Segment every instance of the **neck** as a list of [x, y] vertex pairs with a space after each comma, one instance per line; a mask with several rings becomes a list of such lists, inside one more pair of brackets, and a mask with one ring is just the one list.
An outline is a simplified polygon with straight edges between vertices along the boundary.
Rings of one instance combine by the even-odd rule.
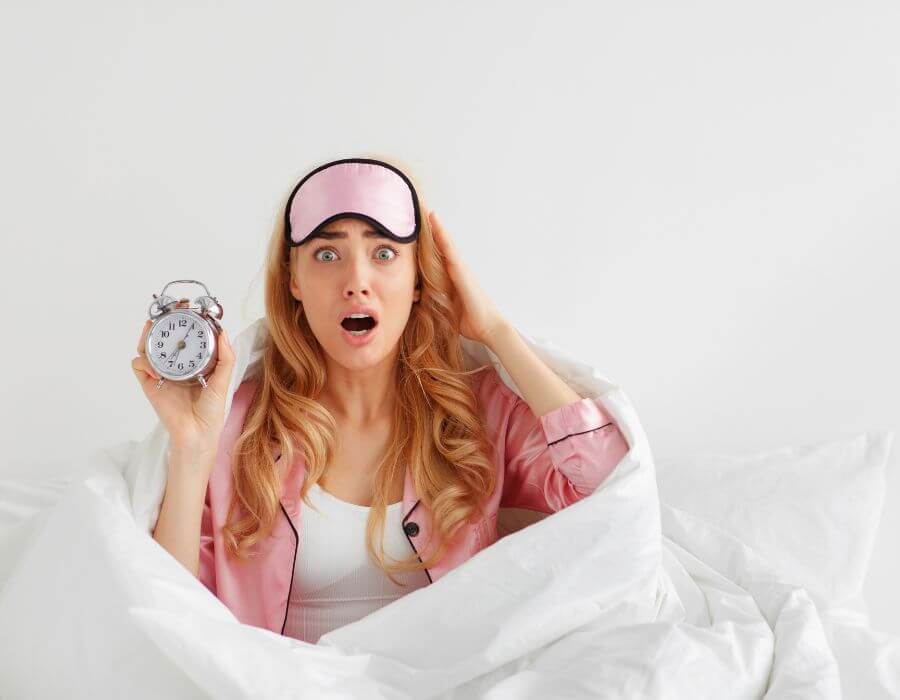
[[349, 369], [332, 362], [328, 363], [326, 384], [319, 399], [339, 422], [363, 428], [369, 426], [391, 420], [396, 399], [396, 361], [389, 360], [374, 366], [360, 370]]

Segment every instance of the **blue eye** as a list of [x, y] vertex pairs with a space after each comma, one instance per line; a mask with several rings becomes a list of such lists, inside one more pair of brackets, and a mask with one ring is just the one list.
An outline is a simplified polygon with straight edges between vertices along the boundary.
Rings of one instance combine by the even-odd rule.
[[391, 260], [398, 255], [397, 251], [392, 247], [387, 245], [384, 245], [378, 249], [379, 251], [384, 250], [388, 250], [392, 252], [393, 253], [391, 257], [387, 258], [381, 258], [384, 260]]
[[317, 260], [322, 260], [318, 256], [319, 251], [320, 252], [331, 253], [333, 256], [334, 252], [334, 251], [330, 249], [326, 248], [320, 248], [315, 251], [314, 256]]
[[[391, 251], [393, 255], [386, 258], [384, 257], [378, 258], [383, 261], [391, 261], [399, 254], [398, 251], [391, 246], [387, 245], [381, 245], [376, 253], [385, 250]], [[332, 259], [323, 260], [319, 255], [320, 252], [325, 253], [330, 253], [335, 256], [336, 252], [331, 248], [322, 247], [317, 249], [313, 254], [315, 259], [325, 262], [330, 262]]]

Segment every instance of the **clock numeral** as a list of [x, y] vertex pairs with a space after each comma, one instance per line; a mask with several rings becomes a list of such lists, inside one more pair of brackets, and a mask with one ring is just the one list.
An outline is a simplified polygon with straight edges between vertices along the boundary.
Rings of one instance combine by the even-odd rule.
[[170, 321], [169, 324], [169, 330], [173, 330], [175, 329], [175, 325], [173, 321]]
[[187, 326], [187, 319], [179, 319], [178, 321], [178, 325], [179, 327], [183, 327]]
[[207, 345], [206, 341], [203, 341], [200, 343], [200, 347], [203, 349], [204, 349], [208, 346]]
[[169, 360], [168, 362], [168, 366], [171, 367], [173, 366], [174, 362], [174, 360]]
[[160, 355], [160, 356], [164, 358], [168, 356], [167, 355], [165, 352], [161, 352]]
[[161, 348], [164, 346], [163, 342], [159, 341], [158, 341], [156, 345], [157, 348]]
[[197, 359], [199, 360], [202, 359], [202, 353], [198, 353], [197, 355]]
[[169, 332], [168, 330], [162, 330], [160, 334], [160, 336], [164, 338], [168, 337], [170, 333]]
[[199, 337], [203, 337], [204, 336], [204, 332], [202, 330], [198, 330], [197, 334]]
[[178, 369], [181, 370], [183, 370], [184, 366], [183, 363], [179, 363], [178, 365]]
[[195, 364], [193, 360], [191, 360], [189, 364], [191, 368], [195, 367]]

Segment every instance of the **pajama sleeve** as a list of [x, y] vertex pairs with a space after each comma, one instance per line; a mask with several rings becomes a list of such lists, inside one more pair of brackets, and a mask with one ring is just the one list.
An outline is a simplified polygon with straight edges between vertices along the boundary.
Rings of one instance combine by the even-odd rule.
[[610, 414], [598, 399], [582, 398], [539, 417], [534, 414], [527, 402], [505, 384], [494, 369], [491, 380], [495, 383], [486, 394], [488, 417], [496, 426], [496, 435], [503, 452], [504, 476], [500, 507], [524, 508], [549, 513], [555, 512], [589, 495], [606, 480], [630, 449], [622, 433]]

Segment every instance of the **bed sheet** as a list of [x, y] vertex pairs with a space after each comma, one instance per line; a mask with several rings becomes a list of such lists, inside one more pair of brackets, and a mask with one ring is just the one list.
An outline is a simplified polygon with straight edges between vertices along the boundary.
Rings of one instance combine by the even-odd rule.
[[[150, 536], [165, 486], [166, 431], [158, 424], [143, 441], [107, 446], [73, 464], [71, 482], [45, 486], [28, 513], [25, 482], [6, 480], [0, 492], [0, 697], [193, 697], [538, 698], [554, 697], [667, 698], [879, 698], [900, 696], [900, 638], [874, 632], [852, 608], [818, 609], [809, 592], [736, 535], [701, 517], [660, 501], [652, 453], [636, 412], [624, 391], [594, 368], [567, 355], [549, 341], [522, 334], [527, 343], [581, 395], [600, 398], [624, 433], [631, 449], [607, 481], [584, 500], [506, 536], [430, 586], [419, 589], [364, 618], [323, 636], [315, 646], [238, 622], [229, 610]], [[262, 318], [234, 339], [237, 360], [231, 392], [257, 367], [265, 331]], [[490, 351], [475, 343], [466, 345], [468, 363], [493, 362], [504, 381], [518, 391]]]

